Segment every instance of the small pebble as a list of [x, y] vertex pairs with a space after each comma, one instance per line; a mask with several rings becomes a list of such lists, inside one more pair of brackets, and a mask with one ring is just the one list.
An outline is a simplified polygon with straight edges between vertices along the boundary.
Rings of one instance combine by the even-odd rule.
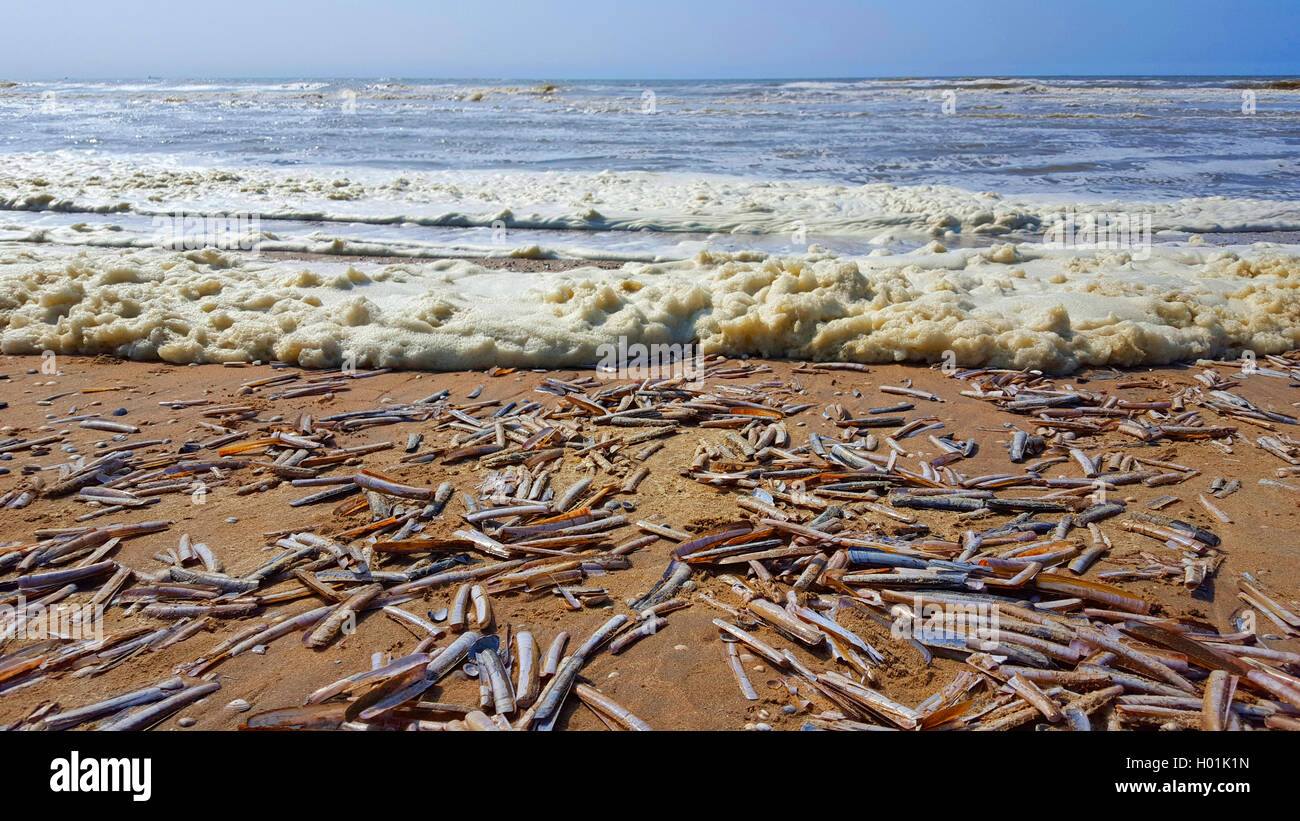
[[679, 644], [674, 646], [673, 650], [683, 651], [688, 649], [687, 645]]
[[179, 727], [192, 727], [197, 723], [196, 719], [186, 716], [178, 718], [177, 723]]
[[226, 709], [235, 712], [244, 712], [249, 710], [251, 706], [249, 702], [243, 699], [236, 699], [226, 704]]
[[120, 407], [111, 412], [113, 416], [125, 416], [129, 412], [124, 408]]
[[224, 521], [231, 524], [238, 523], [238, 518], [234, 517], [227, 517]]
[[759, 723], [753, 726], [756, 731], [772, 731], [773, 728], [767, 723]]
[[786, 705], [781, 708], [781, 713], [788, 715], [793, 715], [797, 713], [797, 708], [792, 705]]

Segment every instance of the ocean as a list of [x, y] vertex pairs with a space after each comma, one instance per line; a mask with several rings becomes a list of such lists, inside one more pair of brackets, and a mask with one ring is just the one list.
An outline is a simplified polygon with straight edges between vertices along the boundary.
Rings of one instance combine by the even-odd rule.
[[[1045, 77], [725, 81], [154, 80], [0, 83], [0, 351], [102, 353], [177, 361], [280, 359], [326, 368], [351, 353], [367, 364], [439, 369], [504, 365], [551, 367], [590, 364], [596, 346], [614, 339], [700, 344], [706, 351], [869, 361], [938, 361], [948, 351], [963, 363], [1067, 370], [1090, 364], [1136, 364], [1290, 349], [1300, 331], [1295, 293], [1300, 219], [1300, 83], [1272, 78]], [[570, 258], [624, 261], [624, 268], [524, 274], [491, 270], [465, 260], [484, 257]], [[286, 261], [284, 254], [337, 254], [339, 261]]]

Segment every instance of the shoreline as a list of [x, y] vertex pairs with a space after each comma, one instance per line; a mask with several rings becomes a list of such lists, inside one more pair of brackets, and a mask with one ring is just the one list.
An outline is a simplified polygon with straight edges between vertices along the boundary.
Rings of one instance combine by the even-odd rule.
[[581, 368], [602, 360], [602, 347], [625, 338], [629, 344], [696, 344], [703, 353], [812, 361], [913, 362], [1030, 368], [1065, 374], [1089, 365], [1161, 364], [1202, 357], [1233, 359], [1251, 350], [1258, 358], [1300, 347], [1300, 302], [1290, 284], [1300, 266], [1300, 254], [1266, 244], [1225, 250], [1196, 246], [1164, 247], [1146, 255], [1051, 248], [1029, 244], [953, 249], [933, 243], [908, 253], [845, 258], [810, 247], [807, 254], [779, 255], [701, 251], [685, 261], [624, 266], [542, 261], [489, 263], [457, 258], [430, 263], [354, 264], [340, 259], [258, 258], [238, 252], [98, 249], [80, 252], [0, 244], [0, 279], [13, 293], [0, 310], [0, 348], [11, 354], [117, 355], [174, 362], [291, 361], [308, 368], [337, 367], [348, 360], [360, 366], [447, 370], [506, 367]]
[[[1151, 605], [1149, 614], [1224, 635], [1237, 633], [1232, 617], [1242, 605], [1236, 591], [1247, 573], [1282, 606], [1293, 609], [1300, 594], [1300, 552], [1277, 536], [1294, 530], [1297, 491], [1259, 483], [1260, 478], [1300, 488], [1300, 481], [1277, 477], [1290, 462], [1253, 444], [1261, 434], [1278, 437], [1293, 429], [1287, 424], [1229, 418], [1203, 405], [1212, 388], [1193, 378], [1209, 369], [1220, 374], [1214, 389], [1226, 390], [1269, 412], [1291, 415], [1294, 380], [1257, 373], [1241, 380], [1235, 367], [1173, 366], [1107, 370], [1051, 378], [1052, 390], [1111, 393], [1121, 402], [1148, 403], [1183, 394], [1184, 410], [1138, 406], [1112, 414], [1152, 429], [1163, 425], [1237, 428], [1231, 444], [1164, 438], [1142, 441], [1112, 428], [1094, 431], [1089, 426], [1105, 418], [1088, 411], [1034, 416], [1010, 412], [990, 400], [968, 396], [972, 383], [921, 365], [875, 365], [846, 369], [754, 358], [711, 362], [705, 382], [710, 411], [680, 418], [673, 435], [592, 448], [604, 438], [621, 439], [656, 433], [653, 426], [596, 425], [590, 408], [536, 388], [558, 383], [585, 386], [581, 392], [559, 388], [559, 393], [598, 398], [601, 390], [625, 382], [590, 379], [592, 372], [580, 369], [508, 370], [503, 373], [398, 371], [344, 375], [289, 366], [185, 366], [59, 355], [57, 374], [40, 373], [41, 357], [0, 357], [6, 407], [0, 408], [0, 425], [10, 459], [0, 461], [0, 495], [9, 504], [24, 487], [32, 488], [33, 502], [18, 509], [0, 507], [0, 522], [7, 544], [0, 553], [29, 552], [48, 529], [150, 521], [171, 522], [164, 531], [122, 539], [97, 560], [117, 563], [113, 572], [123, 576], [119, 589], [105, 589], [106, 575], [81, 582], [57, 600], [65, 605], [90, 603], [97, 592], [110, 603], [102, 622], [109, 636], [143, 628], [155, 631], [176, 627], [176, 620], [143, 614], [148, 600], [130, 590], [165, 583], [149, 580], [168, 567], [154, 556], [177, 550], [183, 534], [206, 547], [231, 577], [244, 578], [279, 552], [269, 548], [289, 534], [307, 532], [334, 538], [359, 554], [367, 548], [375, 571], [402, 572], [424, 556], [437, 559], [464, 551], [477, 561], [468, 567], [479, 568], [508, 560], [491, 554], [512, 541], [487, 523], [476, 526], [495, 533], [485, 555], [454, 534], [467, 528], [464, 493], [479, 497], [481, 484], [493, 474], [518, 470], [518, 464], [491, 465], [492, 453], [445, 463], [452, 435], [471, 435], [477, 425], [494, 439], [492, 414], [514, 402], [539, 424], [577, 436], [548, 458], [528, 466], [531, 478], [546, 469], [556, 499], [583, 478], [592, 479], [588, 495], [607, 485], [614, 487], [597, 501], [630, 501], [634, 508], [609, 515], [627, 515], [627, 524], [568, 544], [537, 545], [542, 550], [592, 550], [605, 566], [579, 566], [577, 576], [560, 575], [554, 584], [535, 582], [535, 590], [501, 587], [501, 579], [488, 583], [494, 626], [483, 630], [505, 638], [527, 628], [543, 653], [559, 630], [572, 635], [569, 652], [614, 615], [638, 618], [625, 602], [652, 591], [670, 565], [671, 553], [681, 542], [733, 527], [769, 531], [773, 507], [793, 525], [805, 526], [832, 505], [845, 511], [841, 532], [899, 547], [897, 540], [949, 562], [964, 552], [966, 531], [985, 531], [1014, 520], [1016, 513], [987, 510], [976, 515], [909, 507], [896, 494], [829, 496], [807, 498], [789, 484], [794, 479], [753, 477], [751, 471], [783, 469], [752, 458], [730, 434], [754, 447], [768, 424], [781, 423], [790, 440], [782, 450], [788, 454], [809, 447], [809, 432], [824, 436], [827, 448], [849, 430], [851, 442], [876, 437], [877, 449], [852, 448], [856, 458], [887, 460], [892, 447], [885, 441], [892, 431], [902, 452], [894, 461], [911, 475], [923, 475], [921, 464], [942, 457], [942, 447], [928, 437], [951, 436], [954, 443], [978, 442], [970, 456], [942, 459], [934, 483], [949, 485], [942, 468], [967, 477], [1024, 472], [1024, 465], [1049, 457], [1051, 450], [1014, 464], [1007, 459], [1013, 433], [1006, 424], [1018, 424], [1032, 435], [1034, 419], [1077, 438], [1059, 440], [1062, 461], [1041, 469], [1040, 479], [1086, 479], [1070, 448], [1092, 455], [1101, 475], [1115, 474], [1125, 457], [1147, 460], [1158, 475], [1187, 473], [1158, 465], [1181, 465], [1199, 472], [1170, 484], [1127, 484], [1106, 490], [1126, 503], [1124, 515], [1095, 524], [1112, 545], [1079, 579], [1103, 582]], [[753, 536], [757, 543], [780, 539], [784, 553], [746, 565], [692, 564], [691, 588], [674, 595], [686, 606], [661, 613], [667, 622], [617, 655], [598, 649], [587, 661], [581, 675], [610, 698], [656, 729], [738, 729], [762, 723], [777, 729], [797, 729], [806, 723], [843, 724], [832, 714], [846, 710], [792, 670], [780, 670], [742, 645], [745, 668], [758, 699], [744, 698], [713, 620], [737, 621], [725, 608], [743, 612], [747, 606], [723, 575], [741, 578], [758, 594], [784, 606], [789, 592], [807, 606], [829, 606], [831, 615], [882, 654], [877, 663], [863, 650], [852, 651], [867, 662], [868, 678], [884, 696], [911, 709], [919, 709], [929, 697], [972, 669], [970, 664], [938, 655], [927, 666], [916, 647], [898, 639], [855, 607], [837, 605], [849, 588], [866, 601], [877, 587], [832, 583], [833, 576], [815, 576], [811, 585], [795, 588], [811, 556], [821, 553], [832, 557], [845, 546], [822, 545], [776, 526], [776, 535]], [[373, 655], [397, 660], [417, 650], [421, 628], [408, 628], [376, 609], [359, 613], [355, 633], [337, 636], [315, 651], [302, 645], [305, 628], [266, 642], [265, 655], [251, 650], [207, 664], [194, 665], [224, 641], [279, 614], [293, 616], [331, 603], [285, 574], [255, 593], [271, 599], [234, 618], [209, 618], [197, 635], [121, 659], [103, 658], [92, 664], [83, 658], [43, 675], [22, 674], [0, 681], [0, 724], [38, 724], [42, 718], [152, 684], [182, 672], [218, 677], [222, 690], [166, 718], [158, 727], [174, 729], [181, 718], [193, 718], [195, 729], [233, 729], [260, 712], [301, 706], [310, 693], [337, 680], [370, 669]], [[166, 470], [145, 465], [231, 458], [230, 467], [204, 477], [212, 481], [198, 504], [185, 487], [168, 489], [168, 482], [148, 478], [144, 488], [126, 485], [138, 506], [78, 523], [77, 518], [103, 509], [80, 491], [50, 495], [58, 473], [51, 469], [78, 456], [60, 449], [70, 444], [89, 460], [99, 451], [155, 440], [171, 440], [132, 449], [134, 460], [122, 470]], [[424, 506], [392, 495], [370, 500], [362, 495], [291, 508], [290, 501], [339, 485], [325, 483], [363, 469], [377, 472], [401, 484], [429, 492], [449, 481], [456, 491], [441, 515], [413, 520], [425, 529], [401, 535], [402, 524], [372, 526], [377, 513]], [[1192, 591], [1181, 576], [1167, 575], [1170, 567], [1182, 567], [1180, 551], [1118, 525], [1134, 513], [1165, 515], [1211, 531], [1222, 539], [1221, 549], [1203, 550], [1195, 558], [1223, 558]], [[310, 440], [312, 453], [392, 441], [391, 448], [353, 455], [311, 469], [322, 482], [294, 488], [286, 468], [279, 477], [270, 466], [275, 454], [291, 455], [294, 436]], [[777, 631], [764, 619], [746, 615], [747, 630], [767, 643], [788, 650], [810, 669], [860, 677], [855, 661], [837, 662], [827, 643], [811, 649]], [[423, 699], [478, 708], [478, 683], [454, 671]], [[427, 621], [430, 613], [451, 605], [460, 583], [435, 584], [417, 598], [394, 604]], [[558, 714], [558, 728], [599, 729], [605, 725], [572, 695]], [[1098, 602], [1059, 605], [1070, 596], [1039, 590], [1019, 594], [1059, 603], [1038, 613], [1043, 619], [1067, 621]], [[1028, 485], [994, 492], [995, 497], [1085, 498], [1068, 488]], [[740, 407], [783, 408], [780, 418], [729, 413], [717, 417], [718, 400], [741, 399]], [[999, 696], [992, 685], [972, 689], [967, 719], [994, 705]], [[339, 581], [343, 568], [316, 560], [318, 579], [352, 593], [361, 586]], [[776, 463], [797, 471], [811, 460], [823, 472], [834, 464], [803, 450], [797, 457], [776, 455]], [[393, 423], [368, 425], [341, 414], [384, 411], [385, 406], [402, 409]], [[411, 711], [405, 720], [427, 722], [429, 726], [464, 720], [464, 714]], [[1196, 661], [1164, 648], [1159, 658], [1201, 681]], [[385, 552], [406, 547], [375, 549], [373, 542], [430, 539], [424, 552]], [[1300, 642], [1292, 638], [1251, 640], [1250, 644], [1288, 653], [1300, 652]], [[676, 533], [609, 556], [620, 545], [634, 544], [649, 534], [639, 521]], [[1210, 493], [1211, 478], [1239, 479], [1241, 489], [1220, 499]], [[754, 490], [743, 483], [753, 481], [771, 494], [769, 502], [747, 508], [737, 503]], [[1097, 537], [1085, 528], [1068, 529], [1063, 539], [1087, 550]], [[0, 575], [0, 596], [9, 601], [17, 574], [8, 562]], [[414, 456], [433, 454], [429, 461], [403, 461], [409, 434], [424, 434]], [[822, 413], [838, 404], [849, 419], [873, 419], [860, 425], [838, 425]], [[432, 417], [421, 420], [411, 406], [446, 389], [447, 398], [426, 406]], [[0, 647], [0, 668], [17, 651], [38, 642], [13, 640]], [[533, 438], [529, 421], [509, 437], [507, 453]], [[908, 386], [944, 398], [938, 402], [880, 390]], [[139, 431], [125, 434], [81, 425], [85, 421], [130, 425]], [[912, 436], [899, 432], [920, 419], [922, 425], [941, 423], [945, 426]], [[37, 456], [21, 443], [52, 436], [47, 451]], [[1233, 521], [1219, 522], [1197, 498], [1202, 494]], [[548, 557], [547, 552], [519, 552], [504, 548], [510, 560]], [[631, 492], [621, 489], [641, 467], [649, 471]], [[1150, 502], [1167, 494], [1177, 499], [1158, 511], [1147, 508]], [[221, 457], [219, 449], [259, 442], [265, 444]], [[901, 404], [913, 405], [910, 409], [870, 415], [867, 410]], [[291, 396], [296, 389], [319, 390], [321, 385], [332, 386], [329, 394]], [[697, 443], [704, 441], [715, 454], [701, 466]], [[1149, 719], [1128, 715], [1125, 727], [1151, 727]], [[1259, 635], [1270, 635], [1280, 628], [1261, 616]], [[247, 713], [225, 708], [235, 698], [252, 704]], [[975, 553], [989, 559], [1005, 554], [1011, 545]], [[456, 636], [454, 632], [433, 642], [434, 651], [446, 647]], [[1048, 697], [1068, 705], [1072, 697], [1068, 688]], [[204, 571], [203, 561], [187, 560], [181, 570]], [[1043, 721], [1042, 716], [1009, 717], [1021, 725]], [[380, 581], [389, 597], [398, 581]], [[1053, 573], [1071, 575], [1060, 558]], [[914, 491], [927, 485], [920, 480], [903, 483]], [[194, 605], [194, 598], [155, 602]], [[24, 474], [26, 465], [39, 465], [49, 469]], [[39, 587], [40, 595], [59, 594], [58, 588]], [[186, 441], [203, 447], [182, 455]], [[277, 430], [285, 441], [264, 443]], [[553, 433], [544, 444], [543, 450], [556, 448]], [[1061, 517], [1055, 512], [1037, 517], [1046, 522]], [[1196, 419], [1169, 421], [1198, 410]], [[354, 701], [366, 688], [355, 688], [347, 698]], [[34, 489], [33, 476], [45, 480], [43, 489]], [[556, 593], [555, 586], [574, 589], [568, 596]], [[883, 618], [889, 613], [887, 604], [873, 611]], [[248, 407], [212, 415], [217, 408]], [[539, 514], [527, 513], [522, 520], [534, 523]], [[263, 483], [274, 487], [238, 493]], [[101, 673], [86, 673], [97, 664], [105, 665]], [[1241, 698], [1269, 700], [1251, 692]], [[657, 443], [663, 447], [636, 458]], [[795, 686], [794, 696], [779, 679]], [[28, 573], [56, 568], [27, 568]], [[1262, 360], [1260, 368], [1278, 367]], [[1112, 618], [1093, 623], [1121, 623]], [[870, 721], [889, 724], [878, 715]], [[198, 403], [172, 406], [163, 402]], [[853, 472], [842, 464], [834, 470]]]
[[566, 271], [584, 267], [607, 269], [617, 269], [628, 263], [622, 260], [602, 259], [546, 258], [488, 256], [480, 257], [470, 257], [463, 254], [433, 257], [372, 256], [352, 254], [331, 254], [290, 251], [273, 251], [261, 250], [260, 254], [269, 258], [287, 261], [369, 263], [384, 265], [397, 264], [430, 263], [446, 260], [461, 260], [468, 261], [487, 269], [526, 273], [543, 271], [554, 272]]

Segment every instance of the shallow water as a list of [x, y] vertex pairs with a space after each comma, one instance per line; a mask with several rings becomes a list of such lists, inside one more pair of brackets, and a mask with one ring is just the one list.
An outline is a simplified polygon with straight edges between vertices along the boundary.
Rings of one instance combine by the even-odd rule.
[[[0, 205], [9, 210], [6, 239], [40, 230], [32, 211], [96, 214], [76, 241], [109, 243], [93, 234], [122, 228], [148, 242], [151, 235], [117, 214], [253, 212], [285, 250], [350, 241], [361, 254], [378, 250], [432, 256], [448, 253], [503, 254], [519, 251], [642, 260], [687, 257], [701, 249], [740, 250], [726, 235], [745, 235], [744, 245], [782, 254], [814, 242], [841, 253], [914, 247], [932, 235], [965, 234], [968, 243], [993, 233], [1034, 235], [1061, 208], [1151, 213], [1156, 231], [1206, 232], [1300, 230], [1299, 90], [1266, 78], [973, 78], [821, 81], [555, 82], [373, 80], [54, 82], [0, 88]], [[774, 242], [752, 236], [787, 235]]]

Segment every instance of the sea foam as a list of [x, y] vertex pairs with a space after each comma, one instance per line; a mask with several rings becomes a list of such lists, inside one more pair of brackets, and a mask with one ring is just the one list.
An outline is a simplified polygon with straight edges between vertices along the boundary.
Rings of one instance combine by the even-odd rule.
[[1059, 198], [971, 191], [949, 185], [841, 184], [796, 180], [775, 180], [677, 172], [414, 171], [402, 172], [340, 167], [273, 168], [259, 167], [223, 168], [170, 163], [147, 157], [109, 157], [76, 152], [8, 154], [0, 166], [0, 210], [156, 215], [182, 211], [253, 213], [268, 223], [281, 220], [372, 224], [633, 232], [855, 236], [886, 243], [898, 237], [925, 238], [964, 234], [989, 237], [1040, 232], [1063, 211], [1149, 214], [1154, 231], [1207, 232], [1300, 231], [1300, 202], [1244, 197], [1191, 197], [1173, 200]]
[[1073, 252], [1028, 243], [949, 251], [934, 243], [909, 254], [851, 258], [819, 252], [789, 256], [701, 252], [687, 261], [525, 274], [488, 269], [464, 260], [396, 264], [276, 261], [208, 249], [181, 253], [150, 249], [78, 249], [10, 244], [0, 247], [0, 349], [7, 353], [104, 354], [177, 363], [283, 360], [314, 368], [336, 367], [348, 357], [360, 366], [450, 370], [493, 366], [570, 367], [596, 363], [599, 346], [624, 338], [630, 342], [671, 344], [697, 341], [704, 352], [860, 362], [939, 361], [951, 350], [957, 363], [1066, 371], [1087, 365], [1159, 364], [1181, 359], [1281, 352], [1300, 345], [1300, 260], [1293, 248], [1263, 244], [1225, 248], [1158, 245], [1146, 260], [1125, 252]]

